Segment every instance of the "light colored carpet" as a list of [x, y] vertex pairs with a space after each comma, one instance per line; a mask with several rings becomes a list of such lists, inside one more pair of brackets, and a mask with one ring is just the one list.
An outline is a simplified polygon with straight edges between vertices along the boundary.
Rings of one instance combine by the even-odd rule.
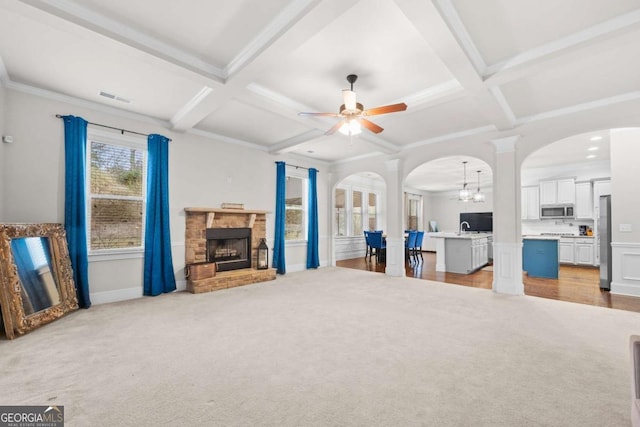
[[66, 426], [505, 426], [624, 426], [630, 423], [629, 335], [640, 333], [640, 314], [530, 297], [503, 296], [484, 290], [341, 268], [323, 268], [317, 271], [290, 273], [274, 281], [200, 295], [178, 293], [99, 306], [77, 312], [18, 339], [0, 342], [0, 404], [65, 405]]

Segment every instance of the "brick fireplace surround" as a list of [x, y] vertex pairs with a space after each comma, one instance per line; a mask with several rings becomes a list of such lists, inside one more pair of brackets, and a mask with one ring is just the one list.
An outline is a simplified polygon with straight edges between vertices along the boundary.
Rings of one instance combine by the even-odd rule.
[[185, 259], [186, 265], [207, 261], [206, 256], [206, 228], [251, 228], [251, 268], [247, 268], [229, 271], [218, 272], [214, 277], [198, 280], [187, 279], [187, 290], [192, 293], [202, 293], [275, 279], [277, 270], [270, 268], [263, 270], [256, 269], [257, 261], [257, 248], [262, 238], [266, 238], [266, 217], [267, 211], [259, 210], [200, 208], [185, 208], [186, 216], [185, 247]]

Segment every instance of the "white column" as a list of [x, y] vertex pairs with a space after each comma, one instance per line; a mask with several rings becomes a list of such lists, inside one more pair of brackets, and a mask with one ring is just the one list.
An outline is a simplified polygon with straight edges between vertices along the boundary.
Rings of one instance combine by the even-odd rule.
[[386, 167], [386, 186], [387, 200], [386, 261], [386, 268], [385, 273], [390, 276], [399, 277], [405, 276], [404, 240], [404, 232], [402, 226], [402, 221], [404, 209], [403, 200], [402, 179], [401, 174], [402, 170], [399, 158], [385, 161]]
[[494, 292], [515, 295], [524, 295], [524, 285], [522, 279], [522, 242], [520, 234], [520, 216], [518, 206], [520, 206], [520, 175], [516, 165], [515, 147], [519, 136], [513, 136], [492, 141], [496, 150], [493, 193], [494, 197], [493, 228], [493, 248], [494, 260], [493, 283], [492, 288]]

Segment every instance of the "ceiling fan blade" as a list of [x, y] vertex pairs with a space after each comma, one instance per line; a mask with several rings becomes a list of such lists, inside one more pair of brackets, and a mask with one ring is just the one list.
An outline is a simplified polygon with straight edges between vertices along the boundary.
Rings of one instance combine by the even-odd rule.
[[394, 104], [385, 106], [377, 107], [366, 110], [361, 114], [364, 116], [368, 116], [377, 115], [395, 112], [401, 111], [405, 111], [407, 109], [407, 105], [404, 103]]
[[382, 132], [384, 129], [376, 124], [366, 119], [362, 118], [361, 117], [360, 121], [362, 125], [363, 126], [372, 132], [377, 134], [378, 133]]
[[340, 117], [340, 114], [336, 113], [332, 113], [312, 112], [299, 112], [298, 115], [301, 116], [316, 116], [335, 117]]
[[325, 132], [325, 135], [331, 135], [335, 133], [345, 122], [345, 120], [340, 120], [342, 121], [337, 122], [334, 126]]

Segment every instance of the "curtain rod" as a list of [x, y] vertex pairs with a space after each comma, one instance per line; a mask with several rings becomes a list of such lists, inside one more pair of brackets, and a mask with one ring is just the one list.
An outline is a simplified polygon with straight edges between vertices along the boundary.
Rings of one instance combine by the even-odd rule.
[[[125, 132], [135, 134], [143, 136], [149, 136], [148, 134], [140, 133], [141, 132], [132, 131], [124, 129], [106, 125], [96, 123], [92, 122], [87, 122], [87, 123], [92, 125], [111, 129], [115, 130], [119, 130], [123, 135], [124, 133]], [[65, 117], [59, 114], [56, 114], [57, 119], [58, 118], [62, 118]], [[170, 142], [173, 140], [168, 138], [168, 141]]]
[[[309, 170], [309, 168], [301, 166], [290, 164], [289, 164], [285, 162], [286, 167], [287, 166], [294, 167], [297, 169], [301, 168], [302, 169]], [[279, 163], [277, 161], [273, 163], [277, 163], [275, 164]], [[316, 168], [317, 173], [319, 173], [319, 172]]]

